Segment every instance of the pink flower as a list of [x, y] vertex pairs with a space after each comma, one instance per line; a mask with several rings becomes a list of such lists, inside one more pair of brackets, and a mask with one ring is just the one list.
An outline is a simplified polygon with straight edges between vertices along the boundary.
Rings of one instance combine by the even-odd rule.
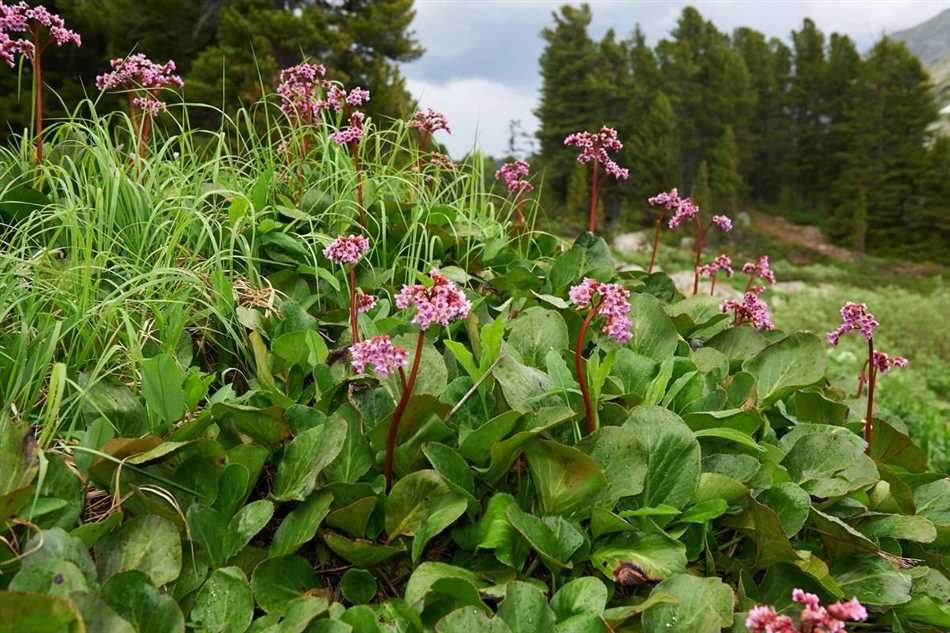
[[773, 330], [774, 326], [771, 320], [767, 304], [758, 297], [764, 291], [764, 287], [759, 286], [745, 293], [742, 300], [729, 299], [723, 302], [720, 307], [722, 313], [726, 313], [730, 311], [734, 312], [736, 323], [750, 322], [758, 330]]
[[289, 116], [295, 116], [310, 121], [316, 119], [322, 109], [327, 106], [326, 102], [318, 99], [318, 90], [324, 89], [328, 82], [322, 81], [327, 71], [322, 64], [315, 64], [303, 63], [281, 71], [277, 92], [281, 99], [281, 110]]
[[440, 112], [435, 111], [431, 108], [428, 108], [424, 111], [417, 111], [413, 116], [408, 123], [409, 127], [415, 128], [426, 131], [431, 135], [440, 130], [443, 130], [450, 134], [451, 132], [444, 114]]
[[386, 378], [393, 372], [405, 366], [407, 358], [407, 352], [404, 348], [393, 346], [389, 336], [376, 336], [368, 340], [357, 343], [350, 347], [351, 363], [354, 370], [359, 373], [364, 373], [367, 365], [372, 365], [373, 371], [381, 377]]
[[699, 207], [697, 207], [690, 197], [679, 199], [675, 208], [674, 215], [668, 220], [668, 228], [674, 229], [684, 222], [692, 220], [698, 216], [699, 212]]
[[111, 72], [97, 76], [96, 85], [101, 91], [119, 89], [135, 90], [141, 89], [146, 92], [146, 96], [137, 96], [132, 99], [133, 106], [153, 116], [158, 115], [166, 109], [165, 103], [156, 97], [155, 93], [160, 89], [170, 87], [183, 87], [184, 83], [181, 77], [175, 74], [176, 64], [172, 59], [162, 65], [156, 64], [142, 54], [135, 54], [125, 58], [117, 58], [110, 61]]
[[848, 302], [841, 308], [840, 313], [843, 321], [842, 325], [835, 330], [828, 332], [827, 337], [829, 342], [832, 346], [836, 346], [841, 336], [852, 331], [856, 331], [869, 340], [873, 337], [873, 332], [879, 324], [874, 315], [869, 312], [865, 304], [857, 304], [852, 302]]
[[603, 165], [606, 172], [619, 180], [626, 180], [629, 175], [629, 170], [621, 167], [609, 157], [608, 151], [619, 151], [623, 146], [615, 129], [604, 126], [597, 132], [576, 132], [569, 135], [563, 140], [565, 145], [578, 147], [582, 150], [577, 159], [580, 163], [585, 164], [592, 160]]
[[0, 58], [12, 68], [15, 64], [15, 55], [20, 54], [32, 58], [35, 52], [33, 43], [26, 39], [12, 39], [11, 33], [28, 33], [36, 27], [45, 27], [54, 42], [61, 47], [69, 43], [81, 46], [81, 38], [79, 34], [67, 28], [63, 19], [42, 6], [30, 7], [25, 1], [8, 5], [0, 1]]
[[429, 288], [423, 284], [404, 285], [395, 298], [395, 304], [400, 309], [406, 309], [415, 306], [416, 312], [411, 322], [417, 325], [423, 330], [427, 330], [433, 323], [446, 326], [454, 319], [465, 318], [468, 314], [471, 306], [464, 294], [454, 283], [440, 273], [436, 268], [429, 273], [433, 283]]
[[365, 119], [364, 113], [356, 111], [350, 114], [349, 119], [350, 126], [337, 131], [330, 134], [329, 138], [333, 141], [340, 145], [347, 145], [358, 142], [363, 138], [363, 127]]
[[378, 300], [376, 296], [372, 295], [368, 295], [361, 292], [358, 292], [356, 296], [356, 308], [358, 313], [365, 313], [372, 309], [376, 304]]
[[323, 251], [324, 256], [328, 259], [339, 264], [355, 264], [370, 250], [370, 243], [369, 238], [359, 235], [350, 235], [348, 236], [340, 236], [328, 245]]
[[515, 160], [504, 164], [496, 171], [495, 176], [496, 180], [501, 180], [505, 182], [509, 193], [521, 191], [529, 192], [533, 190], [533, 185], [527, 180], [522, 177], [529, 175], [530, 167], [529, 163], [523, 160]]
[[881, 373], [885, 373], [894, 368], [903, 368], [907, 366], [909, 362], [906, 358], [900, 356], [890, 357], [885, 352], [875, 351], [873, 355], [873, 361], [875, 369]]
[[648, 199], [648, 203], [652, 206], [663, 206], [666, 211], [675, 210], [680, 204], [680, 199], [677, 188], [673, 188], [668, 192], [662, 192], [653, 196]]
[[[620, 343], [624, 343], [630, 339], [631, 335], [632, 323], [628, 316], [630, 309], [628, 300], [629, 291], [620, 284], [603, 283], [591, 278], [585, 278], [582, 283], [571, 287], [569, 291], [569, 297], [572, 303], [579, 308], [585, 308], [593, 305], [598, 315], [604, 316], [606, 320], [603, 330], [604, 334]], [[599, 302], [594, 301], [595, 296], [601, 297]]]
[[749, 611], [745, 624], [750, 633], [845, 633], [845, 621], [864, 621], [867, 617], [867, 611], [855, 597], [846, 602], [837, 602], [827, 608], [821, 607], [819, 597], [796, 588], [793, 592], [793, 600], [803, 606], [799, 616], [800, 626], [796, 626], [792, 619], [787, 616], [779, 616], [771, 606], [758, 605]]
[[728, 232], [732, 230], [733, 226], [732, 220], [728, 217], [723, 215], [714, 215], [712, 218], [712, 222], [724, 231]]
[[720, 254], [709, 264], [700, 267], [700, 274], [705, 276], [712, 277], [716, 275], [720, 271], [724, 271], [727, 277], [731, 278], [734, 274], [732, 266], [731, 258], [724, 254]]
[[347, 91], [340, 86], [329, 82], [321, 82], [326, 88], [326, 98], [318, 103], [321, 109], [326, 108], [330, 108], [337, 112], [343, 111], [347, 106], [352, 107], [358, 107], [363, 105], [370, 100], [370, 91], [357, 87]]
[[742, 268], [742, 272], [756, 277], [761, 278], [771, 284], [777, 283], [774, 273], [770, 269], [768, 256], [761, 256], [757, 262], [746, 262]]

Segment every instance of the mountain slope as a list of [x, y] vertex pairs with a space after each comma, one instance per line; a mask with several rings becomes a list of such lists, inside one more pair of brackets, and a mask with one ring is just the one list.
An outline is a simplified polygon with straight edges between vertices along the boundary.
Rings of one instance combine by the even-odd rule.
[[950, 58], [950, 6], [940, 13], [926, 21], [913, 27], [893, 33], [892, 38], [906, 43], [909, 49], [915, 54], [929, 67], [933, 67]]

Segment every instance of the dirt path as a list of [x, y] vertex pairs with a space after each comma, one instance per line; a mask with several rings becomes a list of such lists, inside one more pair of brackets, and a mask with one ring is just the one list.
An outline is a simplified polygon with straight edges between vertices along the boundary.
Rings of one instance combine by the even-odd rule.
[[827, 243], [820, 231], [817, 227], [793, 224], [784, 218], [757, 212], [751, 214], [754, 228], [760, 232], [780, 242], [808, 249], [837, 260], [850, 262], [856, 259], [855, 253], [847, 249]]

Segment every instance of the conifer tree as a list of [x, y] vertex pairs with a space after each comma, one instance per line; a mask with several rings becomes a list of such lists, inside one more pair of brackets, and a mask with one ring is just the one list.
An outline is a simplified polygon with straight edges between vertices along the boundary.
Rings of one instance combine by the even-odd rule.
[[726, 128], [721, 137], [710, 153], [708, 162], [709, 172], [710, 201], [715, 211], [733, 213], [738, 207], [743, 184], [740, 170], [739, 149], [736, 144], [732, 126]]
[[698, 168], [691, 191], [691, 197], [695, 203], [699, 206], [700, 210], [708, 212], [712, 210], [712, 195], [708, 165], [706, 161], [701, 161]]
[[852, 235], [852, 246], [854, 250], [861, 254], [865, 254], [866, 244], [867, 224], [868, 220], [867, 213], [867, 200], [865, 187], [860, 187], [854, 202], [854, 208], [851, 231]]
[[[645, 208], [647, 198], [661, 191], [666, 191], [679, 185], [678, 127], [676, 118], [669, 100], [662, 91], [657, 91], [645, 116], [628, 120], [627, 127], [632, 132], [625, 146], [626, 160], [630, 167], [632, 176], [630, 186], [632, 208]], [[636, 111], [631, 104], [631, 112]]]
[[825, 43], [824, 35], [811, 19], [804, 19], [801, 30], [792, 33], [795, 72], [792, 80], [789, 101], [792, 119], [794, 143], [790, 168], [794, 181], [794, 187], [805, 202], [812, 205], [821, 203], [822, 172], [824, 160], [824, 105], [823, 100], [826, 62], [824, 49]]

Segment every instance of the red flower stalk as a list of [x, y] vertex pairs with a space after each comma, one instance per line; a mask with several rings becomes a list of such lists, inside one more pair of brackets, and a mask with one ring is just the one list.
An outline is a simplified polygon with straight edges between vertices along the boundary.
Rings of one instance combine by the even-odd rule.
[[[654, 198], [664, 204], [675, 204], [673, 216], [669, 219], [668, 228], [674, 229], [687, 220], [693, 221], [696, 231], [694, 266], [694, 274], [693, 295], [698, 294], [702, 250], [707, 232], [714, 224], [728, 233], [733, 227], [731, 219], [723, 215], [713, 215], [709, 223], [704, 227], [701, 221], [699, 207], [689, 198], [680, 198], [670, 199], [670, 194], [661, 194]], [[665, 200], [659, 200], [661, 196], [666, 196]], [[671, 194], [676, 194], [674, 190]]]
[[369, 304], [365, 294], [359, 293], [360, 298], [358, 301], [355, 272], [355, 265], [370, 249], [370, 240], [364, 236], [356, 235], [340, 236], [324, 249], [323, 253], [330, 260], [341, 265], [348, 264], [349, 294], [349, 306], [351, 337], [353, 343], [358, 343], [360, 339], [358, 325], [357, 314], [371, 308], [375, 303], [375, 299]]
[[632, 324], [628, 316], [630, 308], [628, 301], [629, 293], [622, 285], [603, 283], [587, 277], [581, 284], [572, 287], [569, 292], [570, 301], [579, 308], [590, 308], [580, 328], [575, 347], [575, 369], [584, 401], [588, 429], [588, 433], [593, 433], [596, 429], [596, 413], [589, 391], [583, 359], [584, 339], [591, 323], [598, 315], [606, 318], [603, 333], [620, 343], [624, 343], [630, 339]]
[[572, 133], [564, 139], [564, 144], [581, 148], [581, 152], [577, 159], [582, 165], [592, 161], [592, 185], [591, 202], [588, 221], [588, 231], [592, 233], [596, 232], [596, 214], [599, 192], [599, 166], [603, 164], [605, 173], [613, 176], [619, 181], [628, 179], [629, 170], [621, 167], [609, 157], [608, 151], [620, 151], [623, 146], [615, 129], [604, 126], [597, 132], [580, 132]]
[[[33, 71], [35, 161], [37, 165], [42, 161], [43, 151], [43, 98], [42, 53], [52, 42], [61, 47], [69, 43], [81, 46], [81, 38], [79, 34], [66, 28], [64, 20], [58, 15], [50, 12], [43, 6], [30, 7], [25, 1], [10, 5], [0, 2], [0, 59], [11, 67], [15, 65], [15, 55], [21, 54], [30, 59]], [[15, 33], [29, 34], [29, 39], [10, 37]], [[48, 36], [44, 39], [44, 30]]]
[[679, 206], [681, 201], [676, 187], [667, 192], [663, 192], [649, 198], [648, 203], [652, 206], [659, 206], [660, 210], [656, 222], [655, 236], [653, 241], [651, 257], [648, 268], [648, 273], [652, 273], [654, 268], [658, 245], [661, 233], [662, 222], [666, 213], [670, 211], [675, 211]]
[[531, 192], [534, 188], [531, 182], [523, 177], [528, 175], [530, 168], [530, 164], [523, 160], [516, 160], [504, 164], [496, 171], [495, 176], [496, 180], [504, 181], [509, 194], [514, 193], [515, 197], [514, 205], [515, 207], [515, 221], [518, 226], [524, 225], [525, 219], [522, 211], [523, 199], [523, 193]]

